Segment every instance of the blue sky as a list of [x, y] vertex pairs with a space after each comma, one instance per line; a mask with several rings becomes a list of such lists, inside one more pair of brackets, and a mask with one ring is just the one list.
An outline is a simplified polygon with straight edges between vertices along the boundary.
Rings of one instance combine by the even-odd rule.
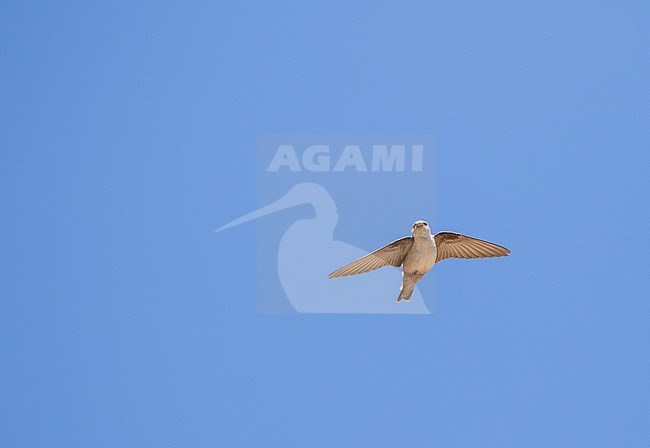
[[[648, 281], [650, 63], [648, 59], [650, 9], [647, 2], [488, 2], [334, 3], [174, 2], [101, 3], [3, 2], [0, 6], [0, 238], [3, 255], [0, 259], [0, 439], [6, 447], [279, 446], [648, 446], [650, 292]], [[256, 136], [283, 134], [428, 134], [435, 139], [435, 206], [429, 219], [437, 228], [475, 234], [506, 245], [514, 252], [506, 261], [443, 261], [423, 283], [422, 295], [436, 298], [431, 316], [267, 315], [256, 313], [255, 224], [216, 235], [215, 228], [256, 208]], [[382, 216], [360, 216], [382, 243], [398, 237]], [[416, 217], [403, 216], [406, 232]]]

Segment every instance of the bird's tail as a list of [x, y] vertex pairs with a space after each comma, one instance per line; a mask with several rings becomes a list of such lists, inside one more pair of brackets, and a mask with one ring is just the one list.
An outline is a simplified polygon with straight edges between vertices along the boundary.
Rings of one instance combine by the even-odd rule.
[[397, 302], [404, 300], [409, 301], [412, 295], [416, 285], [416, 283], [423, 277], [419, 275], [404, 275], [403, 278], [400, 293], [397, 298]]

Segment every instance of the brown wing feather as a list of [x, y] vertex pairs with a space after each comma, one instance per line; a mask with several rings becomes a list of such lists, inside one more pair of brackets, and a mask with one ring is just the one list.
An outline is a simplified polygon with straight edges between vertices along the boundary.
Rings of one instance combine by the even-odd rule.
[[369, 272], [385, 266], [393, 266], [398, 267], [402, 265], [405, 257], [413, 243], [412, 237], [405, 237], [380, 248], [369, 254], [357, 260], [352, 262], [329, 274], [329, 278], [339, 277], [359, 274]]
[[457, 233], [449, 232], [439, 232], [434, 236], [437, 249], [437, 253], [436, 262], [449, 258], [481, 258], [506, 256], [511, 252], [507, 248], [488, 242]]

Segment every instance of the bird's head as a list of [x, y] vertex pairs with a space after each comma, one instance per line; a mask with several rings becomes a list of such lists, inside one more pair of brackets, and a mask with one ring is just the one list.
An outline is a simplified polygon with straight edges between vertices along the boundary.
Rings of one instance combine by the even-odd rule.
[[427, 222], [422, 220], [418, 220], [413, 224], [412, 229], [412, 236], [417, 237], [417, 236], [424, 237], [430, 236], [430, 230], [429, 226]]

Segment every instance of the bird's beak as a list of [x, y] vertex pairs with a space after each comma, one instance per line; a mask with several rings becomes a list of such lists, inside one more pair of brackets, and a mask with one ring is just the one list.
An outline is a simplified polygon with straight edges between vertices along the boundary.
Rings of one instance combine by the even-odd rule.
[[215, 231], [218, 232], [236, 226], [257, 218], [301, 204], [303, 201], [296, 200], [296, 198], [292, 195], [288, 194], [271, 204], [260, 208], [257, 210], [240, 217], [222, 226]]

